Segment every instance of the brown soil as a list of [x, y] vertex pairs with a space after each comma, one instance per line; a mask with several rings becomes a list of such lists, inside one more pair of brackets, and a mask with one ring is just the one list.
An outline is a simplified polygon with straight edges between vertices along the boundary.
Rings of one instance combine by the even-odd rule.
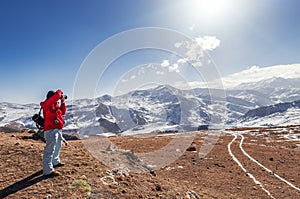
[[[0, 133], [0, 198], [140, 198], [272, 198], [261, 187], [250, 178], [247, 172], [253, 175], [274, 198], [300, 198], [300, 176], [300, 143], [299, 138], [294, 140], [285, 138], [285, 135], [299, 134], [300, 126], [293, 126], [289, 127], [238, 129], [233, 131], [229, 130], [222, 132], [213, 148], [205, 157], [199, 158], [199, 150], [205, 142], [206, 135], [216, 131], [207, 131], [183, 134], [187, 136], [194, 136], [188, 150], [184, 150], [182, 155], [171, 163], [160, 168], [146, 169], [142, 172], [133, 172], [130, 167], [110, 168], [93, 156], [87, 149], [89, 145], [84, 145], [84, 141], [69, 141], [71, 146], [63, 146], [61, 153], [61, 158], [65, 166], [55, 169], [63, 175], [52, 178], [43, 178], [42, 173], [42, 156], [44, 143], [30, 139], [31, 134], [27, 132], [5, 133]], [[172, 144], [176, 134], [154, 134], [145, 136], [121, 136], [109, 138], [110, 143], [123, 151], [127, 150], [130, 154], [146, 154], [159, 150], [164, 150], [164, 146]], [[248, 154], [261, 164], [275, 173], [268, 172], [268, 171], [249, 159], [242, 151], [239, 145], [242, 137], [238, 135], [230, 148], [233, 154], [248, 172], [242, 170], [229, 153], [228, 145], [234, 138], [234, 133], [243, 134], [245, 138], [242, 147]], [[281, 176], [287, 183], [277, 178], [274, 174]], [[113, 153], [109, 153], [111, 157], [115, 157]]]

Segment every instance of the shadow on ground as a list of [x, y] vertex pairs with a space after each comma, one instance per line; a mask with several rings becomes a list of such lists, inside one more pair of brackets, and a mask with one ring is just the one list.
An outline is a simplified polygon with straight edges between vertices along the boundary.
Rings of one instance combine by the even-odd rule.
[[43, 176], [43, 171], [41, 170], [27, 177], [22, 180], [15, 183], [1, 190], [0, 191], [0, 198], [3, 198], [15, 193], [21, 190], [31, 186], [43, 180], [47, 179], [47, 177]]

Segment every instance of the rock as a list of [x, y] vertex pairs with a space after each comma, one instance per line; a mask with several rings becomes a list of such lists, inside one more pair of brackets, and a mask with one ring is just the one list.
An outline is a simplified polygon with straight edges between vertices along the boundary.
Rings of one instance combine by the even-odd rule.
[[115, 186], [118, 186], [119, 185], [118, 181], [117, 183], [113, 175], [110, 174], [101, 178], [100, 179], [100, 180], [104, 185], [113, 186], [111, 185]]
[[120, 177], [128, 177], [130, 172], [130, 170], [128, 168], [124, 167], [121, 167], [117, 168], [112, 169], [112, 171], [111, 171], [113, 175]]
[[198, 130], [208, 130], [209, 125], [199, 125], [197, 129]]
[[270, 161], [274, 161], [273, 157], [270, 157], [269, 159]]
[[63, 136], [65, 140], [79, 140], [80, 139], [78, 135], [76, 134], [67, 133], [63, 133]]
[[0, 126], [0, 131], [7, 133], [20, 132], [24, 129], [25, 129], [25, 126], [23, 124], [15, 122], [11, 123], [5, 125], [1, 127]]
[[200, 199], [200, 197], [196, 192], [192, 190], [188, 190], [186, 193], [186, 198], [189, 199]]
[[37, 132], [34, 130], [30, 130], [26, 133], [33, 134]]
[[193, 151], [197, 151], [195, 146], [191, 146], [185, 150], [188, 151], [192, 152]]
[[150, 170], [150, 173], [151, 175], [156, 177], [157, 176], [155, 170]]
[[88, 180], [87, 179], [86, 175], [82, 175], [80, 179], [84, 180]]
[[141, 111], [141, 113], [138, 111], [137, 110], [129, 109], [129, 112], [131, 117], [135, 124], [136, 123], [138, 125], [144, 125], [148, 122], [143, 118], [143, 114]]
[[155, 186], [155, 190], [158, 191], [162, 191], [162, 189], [161, 185], [157, 184]]
[[117, 147], [114, 145], [110, 144], [106, 149], [106, 151], [110, 152], [115, 151], [116, 151]]
[[37, 140], [43, 140], [41, 141], [45, 142], [44, 133], [44, 131], [43, 130], [39, 130], [32, 135], [32, 139]]
[[220, 167], [225, 168], [225, 166], [223, 164], [219, 163], [214, 163], [214, 165]]
[[101, 127], [102, 127], [103, 132], [105, 132], [120, 133], [121, 131], [121, 130], [117, 123], [114, 123], [106, 119], [102, 118], [101, 118], [97, 121], [99, 122]]

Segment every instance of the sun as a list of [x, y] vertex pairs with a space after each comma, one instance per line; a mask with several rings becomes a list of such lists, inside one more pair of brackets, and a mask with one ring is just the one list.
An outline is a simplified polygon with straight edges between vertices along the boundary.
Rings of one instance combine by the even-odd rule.
[[229, 4], [230, 0], [188, 0], [187, 2], [189, 7], [188, 10], [193, 15], [197, 17], [210, 18], [214, 18], [222, 16], [228, 12], [229, 10]]

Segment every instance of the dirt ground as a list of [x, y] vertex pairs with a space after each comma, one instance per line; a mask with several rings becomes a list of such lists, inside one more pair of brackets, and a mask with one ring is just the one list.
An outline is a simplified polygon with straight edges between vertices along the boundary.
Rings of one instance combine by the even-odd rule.
[[[63, 146], [61, 152], [61, 159], [65, 166], [56, 169], [62, 175], [52, 178], [46, 178], [42, 176], [42, 157], [44, 142], [31, 139], [31, 135], [28, 131], [11, 133], [0, 133], [0, 198], [169, 198], [285, 198], [300, 198], [300, 126], [291, 126], [287, 127], [235, 129], [231, 130], [214, 130], [175, 134], [157, 134], [126, 136], [119, 136], [107, 138], [90, 137], [86, 140], [69, 141], [70, 146]], [[208, 139], [211, 134], [214, 139]]]

